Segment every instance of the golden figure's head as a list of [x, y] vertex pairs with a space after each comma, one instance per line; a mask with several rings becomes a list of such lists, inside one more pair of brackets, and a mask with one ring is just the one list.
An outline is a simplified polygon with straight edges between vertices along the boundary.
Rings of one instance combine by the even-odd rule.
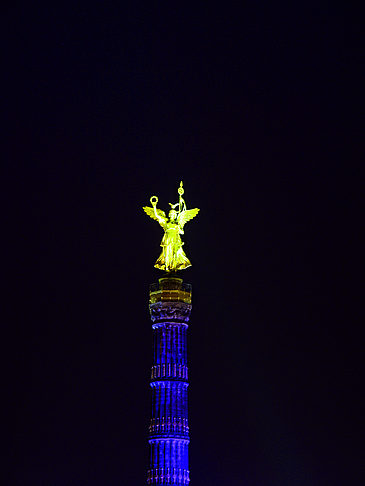
[[172, 221], [176, 220], [177, 216], [177, 210], [176, 212], [173, 208], [172, 210], [170, 210], [168, 215], [171, 221]]

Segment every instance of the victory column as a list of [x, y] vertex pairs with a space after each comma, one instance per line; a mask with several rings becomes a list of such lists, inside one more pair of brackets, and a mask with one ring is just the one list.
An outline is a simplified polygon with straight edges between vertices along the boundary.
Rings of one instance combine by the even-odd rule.
[[159, 282], [150, 286], [149, 303], [153, 333], [153, 364], [151, 372], [152, 406], [152, 415], [149, 428], [150, 462], [147, 478], [148, 485], [161, 485], [180, 486], [189, 484], [188, 447], [189, 442], [188, 405], [187, 331], [191, 308], [191, 285], [183, 283], [182, 279], [175, 273], [192, 265], [184, 252], [181, 237], [185, 223], [197, 215], [199, 209], [187, 209], [183, 197], [184, 191], [182, 181], [178, 189], [179, 203], [170, 204], [171, 208], [167, 217], [164, 211], [156, 208], [158, 199], [155, 195], [150, 198], [152, 207], [143, 207], [144, 211], [164, 228], [164, 235], [161, 243], [162, 251], [154, 266], [166, 272]]

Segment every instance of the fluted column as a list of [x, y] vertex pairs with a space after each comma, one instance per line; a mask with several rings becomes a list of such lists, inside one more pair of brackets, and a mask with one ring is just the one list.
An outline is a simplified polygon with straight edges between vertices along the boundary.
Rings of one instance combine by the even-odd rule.
[[152, 409], [149, 429], [150, 463], [147, 479], [149, 485], [159, 484], [160, 485], [181, 486], [189, 484], [188, 446], [189, 442], [188, 407], [187, 331], [191, 308], [191, 286], [183, 283], [182, 279], [174, 277], [159, 278], [159, 284], [153, 284], [150, 289], [150, 310], [153, 332], [153, 364], [151, 370]]

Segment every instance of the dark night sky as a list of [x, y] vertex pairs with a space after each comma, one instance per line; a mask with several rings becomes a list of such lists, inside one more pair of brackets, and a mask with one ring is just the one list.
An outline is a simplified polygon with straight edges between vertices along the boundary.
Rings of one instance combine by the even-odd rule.
[[189, 337], [191, 458], [191, 486], [334, 486], [362, 484], [360, 466], [363, 452], [355, 444], [363, 435], [360, 400], [363, 386], [361, 322], [348, 300], [359, 263], [351, 243], [358, 229], [345, 224], [352, 202], [359, 202], [354, 185], [360, 174], [352, 141], [359, 109], [355, 100], [361, 84], [358, 74], [359, 45], [354, 13], [344, 12], [325, 2], [281, 4], [256, 2], [247, 7], [161, 5], [90, 2], [82, 6], [12, 7], [3, 15], [2, 30], [7, 51], [3, 73], [6, 123], [4, 157], [7, 163], [2, 194], [10, 251], [4, 255], [9, 308], [9, 346], [5, 363], [10, 437], [6, 463], [11, 466], [7, 486], [131, 486], [144, 484], [148, 461], [147, 430], [150, 409], [148, 380], [151, 361], [151, 329], [148, 310], [148, 285], [160, 276], [152, 266], [160, 251], [161, 229], [141, 209], [155, 193], [163, 210], [176, 199], [178, 183], [183, 179], [187, 206], [202, 208], [198, 217], [185, 228], [185, 248], [194, 265], [181, 276], [193, 286], [193, 310]]

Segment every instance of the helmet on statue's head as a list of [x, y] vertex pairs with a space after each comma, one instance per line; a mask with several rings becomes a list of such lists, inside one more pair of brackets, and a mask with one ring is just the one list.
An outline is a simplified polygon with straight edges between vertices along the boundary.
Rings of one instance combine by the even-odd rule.
[[169, 215], [170, 220], [175, 220], [177, 217], [177, 210], [176, 212], [173, 208], [172, 210], [170, 210], [168, 215]]

